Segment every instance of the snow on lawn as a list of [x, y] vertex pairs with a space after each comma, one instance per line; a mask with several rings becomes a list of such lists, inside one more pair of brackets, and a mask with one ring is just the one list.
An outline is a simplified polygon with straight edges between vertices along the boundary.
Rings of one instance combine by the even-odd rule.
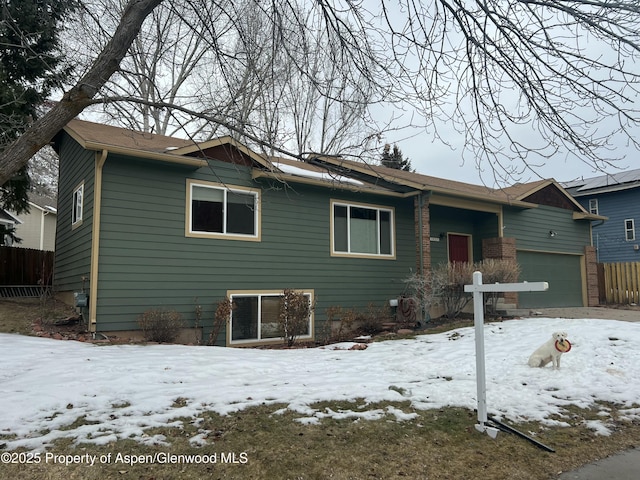
[[[144, 430], [156, 426], [182, 424], [178, 417], [189, 417], [198, 426], [202, 412], [209, 410], [224, 414], [262, 404], [282, 404], [296, 413], [301, 423], [321, 423], [323, 418], [390, 419], [409, 422], [414, 416], [398, 407], [368, 408], [367, 403], [408, 400], [416, 410], [455, 406], [476, 409], [475, 348], [473, 328], [464, 328], [445, 333], [369, 344], [367, 350], [348, 350], [351, 344], [299, 350], [269, 350], [169, 345], [96, 345], [6, 334], [0, 334], [0, 435], [7, 448], [43, 449], [60, 437], [101, 444], [129, 437], [145, 443], [163, 443], [164, 437], [146, 435]], [[588, 407], [599, 401], [614, 402], [626, 418], [640, 418], [640, 323], [585, 319], [576, 320], [535, 318], [485, 324], [487, 399], [489, 414], [514, 421], [537, 420], [550, 425], [563, 425], [562, 420], [551, 418], [569, 404]], [[563, 355], [561, 371], [528, 367], [528, 356], [556, 330], [568, 331], [573, 350]], [[314, 403], [326, 400], [358, 400], [350, 410], [315, 409]], [[599, 419], [588, 424], [597, 434], [606, 434], [609, 415], [604, 406]], [[205, 444], [206, 431], [192, 438], [193, 445]], [[280, 405], [273, 412], [283, 412]]]

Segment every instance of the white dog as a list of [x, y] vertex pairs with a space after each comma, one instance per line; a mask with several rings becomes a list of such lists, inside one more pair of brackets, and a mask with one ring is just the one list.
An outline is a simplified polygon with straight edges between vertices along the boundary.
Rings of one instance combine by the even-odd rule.
[[533, 352], [528, 361], [529, 367], [543, 367], [550, 363], [552, 363], [554, 369], [560, 369], [560, 358], [562, 354], [570, 350], [571, 345], [567, 339], [567, 332], [556, 332], [552, 334], [552, 338], [546, 342]]

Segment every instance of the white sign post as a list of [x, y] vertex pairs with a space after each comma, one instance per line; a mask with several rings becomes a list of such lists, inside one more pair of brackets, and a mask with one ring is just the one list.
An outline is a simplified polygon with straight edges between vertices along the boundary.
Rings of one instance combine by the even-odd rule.
[[464, 292], [473, 292], [474, 310], [474, 317], [476, 352], [476, 361], [478, 416], [478, 424], [474, 427], [481, 432], [485, 432], [492, 438], [496, 438], [499, 429], [486, 425], [487, 419], [486, 390], [485, 365], [484, 336], [483, 328], [484, 324], [484, 305], [483, 292], [505, 292], [544, 291], [548, 290], [548, 282], [542, 282], [505, 283], [485, 284], [482, 283], [482, 272], [476, 271], [473, 275], [473, 284], [464, 286]]

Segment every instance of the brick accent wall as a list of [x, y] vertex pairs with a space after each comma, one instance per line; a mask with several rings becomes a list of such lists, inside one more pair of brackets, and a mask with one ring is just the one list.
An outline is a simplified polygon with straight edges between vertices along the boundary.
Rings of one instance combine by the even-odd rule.
[[597, 268], [597, 263], [596, 248], [592, 246], [585, 246], [585, 270], [586, 276], [587, 298], [587, 305], [591, 307], [599, 305], [598, 275]]
[[[516, 261], [516, 238], [497, 237], [482, 240], [482, 253], [483, 259], [500, 259]], [[517, 292], [504, 292], [504, 302], [508, 304], [517, 304]]]
[[482, 253], [483, 259], [495, 259], [516, 260], [516, 238], [496, 237], [495, 238], [483, 239], [482, 244]]
[[[429, 198], [425, 196], [416, 196], [414, 200], [415, 233], [416, 239], [416, 273], [421, 271], [426, 274], [431, 271], [431, 255], [430, 232], [430, 223]], [[421, 257], [420, 252], [420, 247], [422, 244], [422, 260], [423, 264], [421, 270], [420, 261]], [[422, 231], [420, 231], [420, 211], [422, 216]], [[419, 203], [422, 199], [423, 203], [422, 208], [421, 209]], [[420, 242], [420, 238], [422, 238], [422, 242]]]

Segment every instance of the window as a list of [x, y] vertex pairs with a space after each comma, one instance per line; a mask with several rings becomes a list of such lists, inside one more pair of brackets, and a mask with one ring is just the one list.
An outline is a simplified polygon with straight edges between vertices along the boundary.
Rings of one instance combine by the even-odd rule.
[[213, 183], [188, 181], [188, 193], [187, 236], [208, 237], [220, 237], [253, 240], [259, 240], [259, 195], [257, 190], [241, 187], [231, 187]]
[[589, 199], [589, 212], [592, 214], [598, 215], [598, 199]]
[[80, 225], [82, 221], [83, 217], [83, 198], [84, 184], [82, 183], [75, 189], [73, 193], [72, 204], [72, 227]]
[[[233, 307], [231, 315], [229, 340], [231, 344], [236, 344], [278, 340], [282, 338], [279, 331], [278, 321], [280, 309], [280, 301], [282, 297], [282, 292], [265, 292], [263, 293], [230, 293], [229, 297], [233, 303]], [[309, 320], [306, 332], [298, 338], [312, 338], [312, 313]], [[305, 296], [312, 302], [312, 293], [305, 292]]]
[[634, 219], [627, 219], [624, 221], [625, 229], [625, 237], [626, 241], [631, 241], [635, 240], [635, 230]]
[[332, 222], [332, 254], [339, 255], [394, 257], [394, 213], [393, 209], [379, 207], [367, 205], [332, 202], [331, 210]]

